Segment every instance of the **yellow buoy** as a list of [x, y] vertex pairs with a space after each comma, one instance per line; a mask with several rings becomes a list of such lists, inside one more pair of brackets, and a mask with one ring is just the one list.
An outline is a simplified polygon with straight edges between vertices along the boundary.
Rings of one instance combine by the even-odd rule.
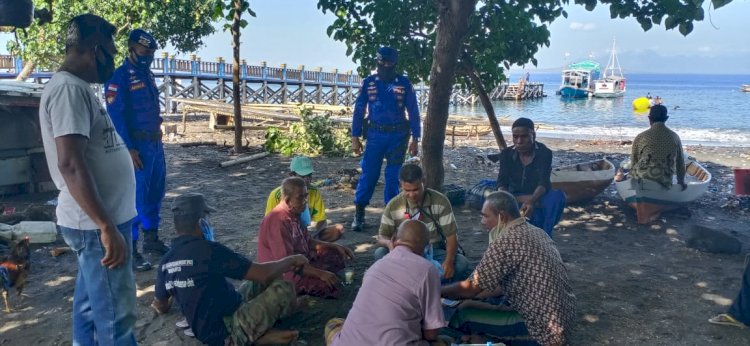
[[641, 97], [634, 100], [633, 100], [632, 104], [634, 111], [639, 112], [644, 112], [649, 110], [651, 104], [651, 100], [645, 97]]

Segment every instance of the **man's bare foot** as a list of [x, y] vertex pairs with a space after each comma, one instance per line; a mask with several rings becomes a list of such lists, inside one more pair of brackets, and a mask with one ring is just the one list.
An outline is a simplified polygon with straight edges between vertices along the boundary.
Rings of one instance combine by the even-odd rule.
[[270, 329], [263, 335], [259, 339], [255, 341], [255, 345], [267, 345], [288, 344], [297, 340], [299, 332], [295, 330], [290, 330]]

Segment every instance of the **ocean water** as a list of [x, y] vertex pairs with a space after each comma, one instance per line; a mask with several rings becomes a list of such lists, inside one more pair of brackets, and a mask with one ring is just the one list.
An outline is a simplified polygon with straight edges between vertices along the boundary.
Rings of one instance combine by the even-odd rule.
[[[653, 74], [625, 74], [627, 81], [627, 90], [624, 97], [609, 99], [599, 98], [564, 100], [555, 94], [560, 84], [561, 75], [550, 73], [531, 73], [530, 82], [543, 82], [547, 97], [535, 100], [512, 100], [494, 101], [495, 110], [498, 117], [527, 117], [544, 126], [538, 131], [539, 136], [562, 138], [630, 140], [649, 126], [647, 114], [636, 114], [632, 108], [632, 101], [649, 93], [654, 97], [661, 96], [663, 103], [669, 110], [667, 125], [681, 136], [683, 144], [695, 144], [729, 146], [750, 146], [750, 93], [740, 91], [741, 84], [750, 84], [750, 75]], [[486, 117], [484, 109], [478, 104], [473, 106], [454, 106], [450, 114], [470, 115]], [[520, 76], [511, 76], [511, 80], [516, 80]], [[509, 129], [503, 128], [505, 134]]]

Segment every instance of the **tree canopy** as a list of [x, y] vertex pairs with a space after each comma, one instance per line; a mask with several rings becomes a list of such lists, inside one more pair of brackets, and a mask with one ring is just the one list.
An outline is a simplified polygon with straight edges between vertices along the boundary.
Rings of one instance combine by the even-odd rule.
[[91, 0], [34, 0], [35, 8], [45, 8], [52, 11], [53, 22], [42, 25], [34, 23], [27, 29], [17, 31], [18, 42], [12, 40], [8, 44], [9, 51], [20, 56], [26, 61], [35, 63], [39, 67], [55, 69], [61, 63], [64, 52], [64, 38], [69, 20], [75, 16], [85, 13], [93, 13], [106, 19], [119, 29], [115, 37], [119, 56], [124, 56], [127, 51], [127, 38], [130, 31], [137, 28], [142, 28], [152, 33], [163, 47], [167, 42], [180, 51], [193, 51], [203, 44], [202, 39], [216, 30], [212, 26], [215, 0], [165, 0], [161, 1], [141, 0], [130, 0], [126, 2]]
[[[412, 80], [429, 82], [430, 93], [423, 138], [423, 160], [426, 172], [432, 172], [426, 177], [428, 187], [441, 188], [443, 179], [442, 155], [449, 105], [447, 98], [455, 84], [464, 88], [471, 82], [488, 89], [505, 79], [504, 69], [512, 65], [536, 64], [534, 56], [540, 47], [549, 44], [549, 31], [547, 25], [561, 16], [568, 17], [564, 7], [572, 2], [568, 0], [521, 0], [513, 1], [491, 0], [318, 0], [318, 6], [324, 13], [329, 11], [335, 14], [336, 20], [328, 27], [328, 35], [347, 44], [347, 55], [360, 64], [359, 73], [366, 76], [375, 66], [374, 53], [379, 45], [389, 45], [400, 50], [400, 66]], [[703, 0], [682, 1], [676, 0], [572, 0], [573, 4], [581, 5], [590, 11], [600, 4], [609, 5], [611, 18], [633, 17], [645, 31], [663, 23], [668, 30], [677, 28], [683, 36], [693, 31], [693, 22], [704, 20]], [[711, 0], [711, 5], [718, 9], [732, 0]]]

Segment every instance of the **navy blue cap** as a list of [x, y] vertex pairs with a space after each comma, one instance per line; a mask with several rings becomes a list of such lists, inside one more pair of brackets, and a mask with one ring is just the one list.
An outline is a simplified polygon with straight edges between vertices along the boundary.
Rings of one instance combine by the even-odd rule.
[[129, 37], [129, 41], [135, 43], [139, 44], [147, 48], [152, 49], [158, 49], [158, 43], [151, 34], [142, 29], [135, 29], [130, 33]]
[[398, 61], [398, 53], [395, 48], [385, 46], [378, 49], [376, 59], [379, 61], [392, 62], [390, 63], [396, 64]]

